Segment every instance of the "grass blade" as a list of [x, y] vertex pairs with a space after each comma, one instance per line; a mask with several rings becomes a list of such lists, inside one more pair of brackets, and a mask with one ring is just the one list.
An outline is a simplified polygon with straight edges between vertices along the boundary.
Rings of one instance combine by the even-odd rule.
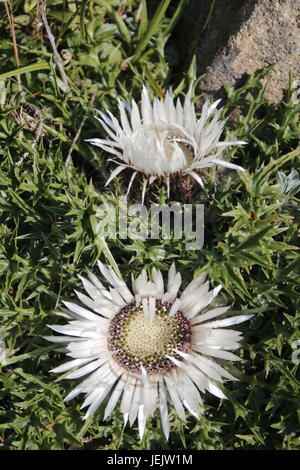
[[37, 71], [45, 69], [49, 70], [50, 68], [49, 64], [46, 62], [37, 62], [39, 63], [29, 65], [27, 66], [12, 70], [12, 71], [7, 72], [0, 75], [0, 79], [3, 79], [20, 75], [21, 74]]
[[138, 42], [135, 53], [133, 57], [133, 61], [135, 61], [139, 58], [149, 42], [160, 26], [164, 18], [167, 9], [170, 3], [170, 0], [164, 0], [157, 9], [152, 19], [149, 24], [148, 28], [141, 40]]
[[183, 13], [183, 12], [188, 0], [181, 0], [178, 5], [166, 29], [165, 34], [167, 36], [170, 34], [175, 27], [180, 18]]
[[143, 37], [146, 32], [149, 23], [148, 19], [148, 15], [147, 6], [146, 0], [142, 0], [141, 3], [141, 11], [140, 22], [137, 35], [138, 40], [139, 40]]
[[95, 2], [106, 9], [108, 14], [111, 16], [116, 23], [121, 34], [123, 38], [127, 44], [131, 44], [132, 41], [130, 33], [125, 23], [121, 17], [117, 12], [109, 3], [107, 0], [96, 0]]

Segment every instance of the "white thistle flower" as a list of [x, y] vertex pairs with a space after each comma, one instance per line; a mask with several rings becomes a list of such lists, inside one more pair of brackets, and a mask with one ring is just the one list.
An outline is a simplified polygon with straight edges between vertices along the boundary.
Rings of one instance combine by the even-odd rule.
[[88, 272], [89, 280], [80, 277], [88, 295], [75, 291], [80, 301], [89, 308], [84, 308], [74, 303], [64, 302], [72, 319], [67, 325], [49, 325], [51, 329], [65, 336], [46, 336], [47, 340], [59, 343], [67, 343], [67, 354], [72, 360], [52, 370], [58, 374], [74, 369], [66, 378], [73, 379], [87, 376], [64, 400], [69, 401], [83, 392], [86, 396], [81, 408], [88, 407], [85, 418], [91, 417], [109, 394], [104, 414], [105, 419], [111, 414], [119, 400], [125, 423], [133, 424], [138, 418], [139, 433], [142, 439], [147, 418], [159, 409], [164, 433], [167, 439], [169, 435], [168, 403], [173, 405], [180, 419], [185, 421], [184, 407], [196, 418], [201, 411], [201, 394], [207, 391], [220, 398], [227, 398], [217, 384], [225, 379], [238, 380], [218, 364], [218, 359], [236, 361], [240, 359], [230, 351], [239, 347], [241, 332], [223, 328], [248, 320], [252, 315], [244, 315], [211, 321], [227, 312], [230, 307], [207, 308], [220, 291], [221, 285], [210, 291], [205, 273], [195, 278], [179, 296], [181, 276], [172, 265], [169, 271], [166, 290], [161, 272], [153, 268], [151, 282], [144, 271], [132, 282], [133, 294], [113, 270], [98, 262], [100, 271], [111, 286], [107, 289], [93, 273]]
[[220, 120], [222, 109], [217, 109], [220, 99], [210, 105], [207, 101], [203, 106], [200, 118], [196, 117], [195, 107], [190, 98], [190, 94], [186, 95], [183, 106], [178, 98], [175, 104], [172, 91], [167, 92], [164, 99], [155, 98], [152, 104], [147, 91], [144, 86], [142, 93], [140, 111], [134, 99], [130, 107], [126, 102], [119, 101], [120, 123], [108, 110], [106, 114], [99, 111], [100, 116], [99, 120], [108, 135], [106, 139], [93, 138], [88, 140], [93, 144], [114, 155], [113, 161], [118, 164], [117, 168], [112, 172], [106, 184], [107, 185], [124, 169], [129, 168], [133, 171], [128, 187], [128, 193], [137, 174], [142, 173], [144, 177], [143, 197], [146, 189], [147, 183], [151, 184], [158, 178], [163, 178], [166, 182], [169, 193], [170, 177], [176, 174], [183, 176], [190, 175], [204, 188], [203, 182], [199, 172], [203, 169], [215, 165], [219, 165], [237, 170], [243, 170], [241, 166], [219, 159], [225, 147], [247, 143], [241, 141], [223, 142], [219, 140], [224, 128], [225, 121]]

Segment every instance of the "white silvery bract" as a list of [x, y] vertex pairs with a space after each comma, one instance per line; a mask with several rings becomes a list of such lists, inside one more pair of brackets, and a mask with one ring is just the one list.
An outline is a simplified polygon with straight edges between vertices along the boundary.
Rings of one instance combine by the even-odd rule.
[[169, 435], [168, 403], [173, 406], [181, 420], [185, 421], [185, 408], [197, 418], [201, 410], [201, 393], [209, 392], [220, 398], [227, 398], [217, 384], [225, 379], [237, 380], [218, 363], [218, 359], [236, 361], [240, 359], [230, 351], [239, 347], [241, 332], [223, 328], [248, 320], [252, 315], [243, 315], [218, 320], [214, 319], [226, 313], [229, 307], [208, 308], [209, 304], [218, 295], [221, 285], [210, 291], [205, 273], [195, 277], [180, 295], [181, 275], [176, 271], [174, 263], [170, 268], [166, 288], [160, 271], [153, 269], [151, 281], [144, 270], [137, 278], [132, 280], [133, 294], [121, 278], [110, 268], [99, 262], [100, 271], [110, 286], [106, 288], [94, 274], [88, 271], [88, 279], [80, 277], [88, 295], [75, 291], [79, 299], [86, 307], [64, 301], [70, 320], [67, 325], [50, 325], [51, 329], [64, 336], [46, 336], [48, 340], [59, 343], [67, 343], [67, 355], [73, 359], [51, 371], [59, 373], [73, 370], [66, 378], [75, 379], [87, 376], [64, 400], [69, 401], [83, 392], [86, 396], [81, 408], [88, 408], [84, 418], [90, 417], [107, 398], [104, 417], [109, 416], [119, 402], [125, 421], [131, 425], [138, 419], [139, 432], [142, 439], [147, 418], [158, 409], [160, 413], [164, 432], [167, 439]]
[[118, 164], [117, 168], [113, 171], [106, 184], [108, 184], [124, 169], [129, 168], [133, 170], [128, 189], [128, 194], [135, 177], [140, 171], [144, 176], [144, 182], [143, 195], [144, 195], [147, 183], [152, 183], [158, 178], [163, 178], [166, 182], [169, 190], [170, 178], [173, 174], [190, 175], [203, 187], [203, 182], [199, 174], [199, 170], [215, 165], [219, 165], [237, 170], [244, 170], [241, 167], [221, 159], [221, 154], [225, 147], [246, 143], [241, 141], [221, 142], [220, 137], [223, 131], [225, 121], [219, 119], [223, 109], [217, 109], [220, 99], [213, 103], [205, 102], [199, 120], [196, 116], [195, 107], [191, 100], [190, 94], [186, 95], [183, 106], [178, 98], [175, 103], [172, 91], [168, 91], [163, 99], [155, 98], [152, 104], [145, 86], [142, 92], [140, 110], [136, 102], [132, 100], [131, 107], [120, 99], [119, 106], [120, 121], [109, 112], [105, 113], [99, 112], [100, 116], [99, 120], [107, 134], [107, 139], [96, 138], [88, 140], [93, 144], [114, 155], [113, 161]]

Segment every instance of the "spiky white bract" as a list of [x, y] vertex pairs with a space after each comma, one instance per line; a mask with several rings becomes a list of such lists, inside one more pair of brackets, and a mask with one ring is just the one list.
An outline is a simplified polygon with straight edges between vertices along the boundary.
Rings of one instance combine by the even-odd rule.
[[47, 336], [48, 340], [60, 343], [67, 343], [67, 354], [72, 360], [54, 369], [58, 373], [74, 370], [65, 378], [75, 379], [87, 376], [64, 400], [69, 401], [83, 392], [86, 396], [81, 408], [87, 407], [85, 419], [94, 414], [98, 407], [108, 398], [104, 413], [105, 419], [109, 416], [119, 401], [125, 422], [132, 424], [138, 419], [139, 434], [142, 439], [147, 418], [159, 409], [164, 433], [168, 440], [169, 432], [168, 403], [174, 407], [180, 419], [186, 421], [184, 407], [197, 418], [201, 411], [201, 394], [207, 391], [220, 398], [226, 398], [219, 385], [226, 379], [237, 380], [218, 363], [218, 359], [233, 361], [240, 359], [230, 351], [239, 347], [241, 333], [233, 329], [224, 329], [249, 319], [252, 315], [245, 315], [216, 319], [226, 313], [229, 307], [220, 307], [209, 309], [209, 305], [219, 292], [221, 285], [210, 291], [205, 273], [195, 277], [180, 295], [181, 277], [173, 264], [169, 270], [166, 289], [161, 271], [153, 269], [150, 281], [145, 270], [132, 282], [133, 294], [123, 280], [112, 269], [99, 262], [100, 271], [110, 286], [106, 288], [93, 273], [88, 272], [88, 279], [80, 278], [88, 295], [75, 291], [84, 308], [72, 302], [64, 302], [71, 319], [67, 325], [50, 325], [51, 329], [63, 336]]
[[140, 110], [136, 102], [132, 100], [131, 107], [120, 99], [119, 106], [120, 121], [109, 112], [105, 113], [99, 111], [100, 116], [99, 120], [108, 135], [106, 139], [93, 138], [88, 141], [113, 155], [113, 159], [118, 165], [112, 173], [106, 184], [110, 183], [120, 172], [130, 167], [133, 171], [128, 189], [129, 193], [133, 180], [139, 172], [143, 174], [145, 184], [154, 182], [158, 178], [163, 178], [169, 187], [170, 177], [175, 174], [190, 175], [203, 187], [203, 182], [199, 174], [199, 170], [215, 165], [219, 165], [237, 170], [243, 170], [243, 168], [220, 158], [225, 147], [244, 144], [247, 142], [239, 141], [226, 142], [220, 141], [225, 122], [219, 118], [223, 109], [217, 109], [220, 99], [211, 104], [207, 101], [203, 106], [200, 118], [196, 117], [195, 107], [188, 92], [182, 105], [179, 98], [175, 103], [172, 91], [168, 91], [163, 99], [156, 98], [151, 102], [147, 89], [143, 87]]

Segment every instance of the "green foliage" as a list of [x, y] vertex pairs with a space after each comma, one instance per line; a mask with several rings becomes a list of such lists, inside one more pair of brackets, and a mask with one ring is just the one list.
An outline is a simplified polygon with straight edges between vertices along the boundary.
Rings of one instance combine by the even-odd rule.
[[[99, 204], [115, 203], [122, 186], [119, 178], [111, 195], [103, 186], [111, 169], [106, 156], [92, 148], [84, 139], [101, 135], [92, 107], [115, 111], [119, 95], [128, 100], [134, 95], [138, 100], [143, 83], [158, 97], [171, 84], [177, 94], [196, 89], [196, 73], [194, 60], [180, 83], [175, 83], [172, 68], [165, 57], [167, 41], [182, 17], [186, 2], [157, 2], [154, 9], [147, 0], [122, 2], [107, 0], [71, 1], [47, 0], [47, 17], [58, 48], [62, 54], [69, 87], [67, 91], [52, 57], [52, 51], [45, 30], [38, 25], [41, 20], [37, 0], [13, 1], [13, 11], [20, 64], [17, 72], [11, 37], [4, 10], [0, 22], [3, 32], [0, 41], [0, 278], [0, 346], [4, 340], [7, 356], [0, 366], [0, 449], [299, 449], [299, 388], [300, 384], [299, 365], [291, 360], [299, 340], [299, 242], [297, 235], [299, 224], [299, 104], [296, 99], [292, 76], [286, 98], [281, 104], [271, 104], [265, 99], [262, 78], [267, 77], [268, 69], [251, 78], [238, 90], [228, 88], [224, 114], [229, 117], [224, 138], [246, 140], [249, 145], [232, 150], [230, 158], [245, 168], [246, 172], [237, 174], [231, 171], [217, 176], [212, 169], [207, 184], [209, 199], [205, 209], [205, 245], [201, 251], [186, 251], [182, 240], [154, 240], [106, 239], [98, 236]], [[65, 356], [42, 338], [49, 333], [47, 324], [56, 323], [63, 299], [74, 299], [73, 288], [80, 290], [79, 274], [84, 274], [87, 266], [93, 269], [98, 258], [117, 265], [127, 281], [144, 266], [148, 269], [155, 266], [165, 271], [175, 259], [186, 283], [194, 273], [208, 269], [212, 285], [223, 284], [223, 301], [232, 305], [233, 312], [252, 312], [255, 316], [242, 328], [245, 339], [239, 353], [242, 359], [238, 365], [226, 365], [241, 381], [226, 383], [228, 400], [221, 401], [207, 394], [204, 398], [205, 410], [199, 421], [189, 415], [186, 424], [181, 423], [171, 409], [171, 438], [165, 443], [157, 416], [149, 423], [142, 444], [138, 440], [136, 428], [123, 428], [121, 413], [117, 409], [108, 421], [103, 422], [103, 409], [92, 419], [82, 422], [81, 397], [66, 404], [62, 400], [75, 385], [48, 372], [63, 361]]]

